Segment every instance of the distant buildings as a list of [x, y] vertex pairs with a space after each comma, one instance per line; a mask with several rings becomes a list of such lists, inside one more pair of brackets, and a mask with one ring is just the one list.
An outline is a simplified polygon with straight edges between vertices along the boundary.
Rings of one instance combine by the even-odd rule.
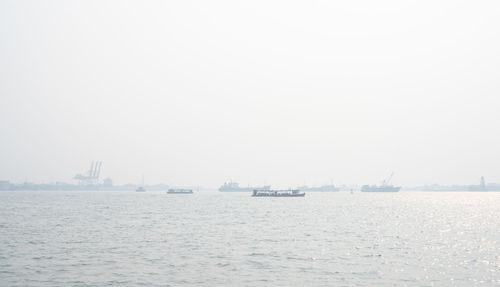
[[0, 181], [0, 190], [9, 190], [10, 188], [10, 182], [8, 181]]
[[479, 185], [442, 185], [436, 184], [428, 185], [413, 187], [406, 187], [405, 190], [422, 191], [500, 191], [500, 184], [496, 183], [491, 183], [487, 184], [483, 176], [482, 175]]
[[112, 182], [111, 178], [107, 178], [103, 180], [103, 186], [106, 187], [111, 187], [113, 186], [113, 182]]
[[468, 190], [471, 191], [486, 191], [488, 190], [486, 186], [484, 177], [482, 176], [481, 175], [480, 184], [478, 185], [472, 185], [468, 187]]

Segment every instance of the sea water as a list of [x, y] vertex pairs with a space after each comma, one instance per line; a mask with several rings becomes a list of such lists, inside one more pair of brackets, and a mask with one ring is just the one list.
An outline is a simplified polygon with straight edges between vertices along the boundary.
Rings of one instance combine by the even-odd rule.
[[196, 192], [191, 195], [169, 195], [164, 192], [102, 191], [10, 191], [0, 193], [0, 286], [291, 286], [500, 286], [500, 192], [410, 192], [388, 193], [310, 192], [303, 198], [252, 198], [249, 193]]

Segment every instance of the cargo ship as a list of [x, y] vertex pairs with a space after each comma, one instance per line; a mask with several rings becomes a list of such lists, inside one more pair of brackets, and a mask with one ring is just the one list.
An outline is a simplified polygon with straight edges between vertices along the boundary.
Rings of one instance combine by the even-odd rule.
[[253, 187], [240, 187], [238, 183], [234, 182], [225, 182], [219, 189], [219, 191], [224, 192], [250, 192], [254, 190], [269, 190], [270, 188], [270, 186]]
[[400, 187], [394, 186], [389, 184], [390, 180], [391, 180], [394, 173], [392, 173], [388, 179], [384, 180], [383, 181], [380, 186], [374, 185], [363, 185], [361, 189], [362, 192], [400, 192], [398, 191], [402, 188]]

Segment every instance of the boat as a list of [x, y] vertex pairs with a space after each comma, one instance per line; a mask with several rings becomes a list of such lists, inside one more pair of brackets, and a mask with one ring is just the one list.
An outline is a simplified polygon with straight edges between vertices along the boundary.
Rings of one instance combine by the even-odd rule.
[[383, 181], [380, 186], [374, 185], [363, 185], [361, 189], [362, 192], [399, 192], [401, 188], [401, 187], [394, 186], [389, 184], [390, 180], [391, 180], [394, 173], [392, 173], [388, 179], [384, 180]]
[[144, 174], [142, 177], [141, 185], [136, 188], [136, 192], [144, 192], [147, 190], [144, 187]]
[[297, 189], [304, 191], [319, 192], [336, 192], [341, 190], [333, 185], [324, 185], [322, 186], [311, 187], [305, 186], [299, 186]]
[[255, 189], [257, 190], [253, 190], [252, 197], [304, 197], [306, 193], [298, 191], [297, 189], [293, 190], [289, 189], [290, 190], [259, 190]]
[[193, 191], [190, 189], [168, 189], [167, 193], [170, 194], [193, 194]]
[[225, 182], [219, 189], [219, 191], [224, 192], [250, 192], [254, 190], [269, 190], [270, 188], [270, 186], [253, 187], [240, 187], [238, 183], [230, 181], [231, 182]]

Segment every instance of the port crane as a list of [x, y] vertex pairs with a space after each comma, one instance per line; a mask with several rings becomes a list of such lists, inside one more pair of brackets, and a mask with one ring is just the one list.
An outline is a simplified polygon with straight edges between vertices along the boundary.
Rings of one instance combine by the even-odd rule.
[[102, 162], [100, 161], [95, 161], [97, 162], [92, 161], [90, 168], [87, 172], [86, 174], [78, 174], [74, 176], [74, 180], [75, 179], [79, 181], [79, 185], [87, 186], [88, 185], [97, 185], [99, 181], [99, 178], [102, 166]]

